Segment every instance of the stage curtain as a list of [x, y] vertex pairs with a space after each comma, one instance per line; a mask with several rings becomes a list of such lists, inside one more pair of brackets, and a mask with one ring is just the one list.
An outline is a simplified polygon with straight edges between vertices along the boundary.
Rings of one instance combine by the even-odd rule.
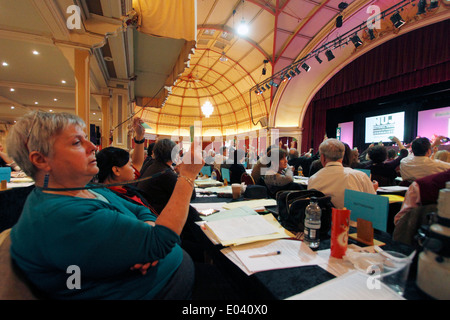
[[326, 83], [314, 97], [306, 112], [303, 124], [304, 129], [302, 139], [302, 152], [306, 152], [311, 145], [316, 151], [326, 131], [326, 110], [333, 108], [338, 108], [394, 94], [443, 82], [450, 80], [450, 38], [447, 33], [450, 28], [450, 21], [446, 20], [399, 36], [392, 40], [374, 49], [352, 62]]

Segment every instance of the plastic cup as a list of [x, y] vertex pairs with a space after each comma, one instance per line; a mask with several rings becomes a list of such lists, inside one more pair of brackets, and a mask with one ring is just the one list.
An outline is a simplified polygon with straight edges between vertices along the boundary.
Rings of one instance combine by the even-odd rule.
[[385, 251], [393, 257], [393, 258], [386, 257], [383, 263], [382, 270], [380, 276], [380, 281], [389, 287], [393, 290], [400, 295], [404, 294], [409, 272], [410, 265], [412, 260], [404, 254], [392, 251]]
[[232, 184], [232, 191], [233, 199], [239, 199], [241, 195], [241, 185], [239, 184]]

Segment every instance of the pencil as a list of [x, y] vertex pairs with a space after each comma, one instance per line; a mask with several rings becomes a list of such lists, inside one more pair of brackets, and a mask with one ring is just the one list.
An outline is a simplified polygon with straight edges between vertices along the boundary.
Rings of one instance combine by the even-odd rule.
[[281, 251], [273, 251], [275, 252], [271, 252], [262, 254], [258, 254], [250, 256], [248, 257], [252, 258], [263, 257], [277, 255], [281, 254]]

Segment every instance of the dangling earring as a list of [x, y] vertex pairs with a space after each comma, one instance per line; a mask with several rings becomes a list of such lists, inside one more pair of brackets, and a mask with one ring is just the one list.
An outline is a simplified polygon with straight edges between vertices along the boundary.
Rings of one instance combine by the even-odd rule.
[[44, 178], [44, 183], [43, 187], [44, 189], [48, 188], [49, 178], [49, 174], [47, 173]]

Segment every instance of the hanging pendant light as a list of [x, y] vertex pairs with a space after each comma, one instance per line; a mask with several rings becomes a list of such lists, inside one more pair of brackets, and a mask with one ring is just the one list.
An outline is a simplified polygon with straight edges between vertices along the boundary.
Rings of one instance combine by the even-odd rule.
[[214, 110], [214, 108], [211, 103], [210, 103], [208, 99], [202, 106], [201, 108], [202, 112], [205, 116], [207, 118], [209, 118], [213, 112]]

